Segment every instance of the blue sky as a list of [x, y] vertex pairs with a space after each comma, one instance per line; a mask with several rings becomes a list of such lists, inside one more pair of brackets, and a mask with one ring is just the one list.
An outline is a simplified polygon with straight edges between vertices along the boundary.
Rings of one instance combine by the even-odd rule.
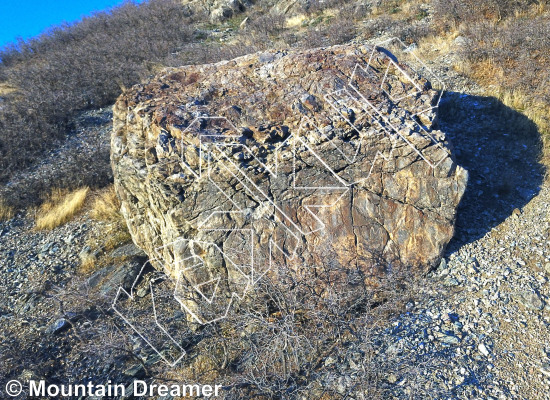
[[19, 37], [26, 39], [38, 35], [48, 27], [57, 25], [63, 22], [71, 22], [79, 20], [83, 16], [88, 15], [95, 11], [104, 10], [120, 4], [124, 1], [122, 0], [0, 0], [0, 48]]

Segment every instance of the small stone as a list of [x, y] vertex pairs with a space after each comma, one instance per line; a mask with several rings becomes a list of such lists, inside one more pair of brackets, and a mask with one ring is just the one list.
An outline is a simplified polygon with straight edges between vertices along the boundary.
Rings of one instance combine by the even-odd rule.
[[62, 318], [57, 320], [51, 325], [46, 329], [46, 332], [50, 334], [57, 334], [67, 329], [71, 326], [69, 322], [66, 319]]
[[544, 309], [545, 303], [537, 292], [526, 291], [521, 293], [517, 297], [517, 301], [525, 307], [525, 308], [533, 310], [540, 310]]
[[64, 238], [63, 239], [64, 243], [68, 245], [72, 244], [75, 239], [75, 234], [73, 233], [68, 236]]
[[148, 293], [149, 291], [149, 287], [148, 285], [144, 285], [140, 287], [136, 290], [136, 295], [141, 298], [145, 297]]
[[460, 339], [457, 337], [453, 335], [447, 335], [443, 337], [439, 340], [442, 341], [444, 343], [451, 345], [456, 345], [460, 343]]
[[446, 286], [459, 286], [460, 284], [456, 278], [451, 278], [453, 277], [445, 279], [445, 282], [444, 282]]
[[515, 208], [512, 213], [512, 215], [516, 216], [514, 217], [519, 217], [521, 215], [521, 211], [517, 208]]
[[391, 374], [387, 377], [387, 381], [392, 384], [396, 383], [397, 381], [397, 375], [396, 377], [393, 373]]
[[487, 357], [488, 357], [490, 353], [488, 348], [482, 343], [481, 342], [478, 346], [478, 349], [480, 353]]
[[329, 366], [337, 363], [337, 360], [334, 358], [330, 356], [326, 358], [325, 361], [324, 365], [327, 366]]
[[145, 376], [146, 374], [144, 367], [140, 364], [135, 364], [137, 365], [132, 366], [124, 371], [123, 373], [128, 376], [130, 376], [136, 378], [140, 378]]
[[467, 46], [469, 43], [469, 39], [463, 36], [458, 36], [454, 39], [454, 43], [458, 46]]

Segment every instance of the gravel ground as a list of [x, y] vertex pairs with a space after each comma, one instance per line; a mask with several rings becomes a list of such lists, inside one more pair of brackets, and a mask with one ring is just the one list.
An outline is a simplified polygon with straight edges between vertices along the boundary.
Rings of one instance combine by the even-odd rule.
[[419, 366], [420, 371], [417, 375], [400, 377], [397, 372], [391, 379], [396, 381], [395, 394], [407, 394], [419, 399], [423, 390], [439, 393], [442, 398], [481, 399], [550, 399], [550, 393], [550, 206], [550, 189], [545, 187], [519, 212], [515, 213], [485, 235], [450, 252], [437, 270], [432, 273], [427, 282], [434, 289], [424, 292], [417, 303], [409, 305], [411, 311], [397, 318], [383, 337], [388, 349], [398, 347], [403, 364]]

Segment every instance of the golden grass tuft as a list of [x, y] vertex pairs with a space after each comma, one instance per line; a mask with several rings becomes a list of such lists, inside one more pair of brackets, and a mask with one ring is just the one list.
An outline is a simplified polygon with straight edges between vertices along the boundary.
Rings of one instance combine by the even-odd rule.
[[0, 82], [0, 96], [4, 96], [17, 92], [17, 88], [16, 88], [12, 86], [6, 82]]
[[40, 206], [35, 219], [37, 229], [42, 230], [49, 230], [64, 224], [79, 212], [83, 206], [89, 191], [89, 187], [83, 187], [73, 191], [69, 191], [61, 189], [54, 189], [47, 200]]
[[287, 28], [297, 28], [302, 27], [305, 22], [306, 20], [307, 22], [307, 17], [303, 14], [299, 14], [301, 15], [296, 15], [291, 17], [287, 19], [285, 24]]
[[117, 196], [113, 185], [110, 185], [95, 196], [89, 214], [91, 218], [102, 223], [102, 235], [98, 238], [90, 238], [88, 245], [93, 249], [99, 250], [100, 258], [92, 257], [83, 260], [79, 268], [79, 272], [84, 275], [89, 275], [99, 268], [105, 266], [114, 261], [108, 254], [112, 250], [131, 241], [131, 236], [129, 232], [123, 216], [120, 211], [120, 202]]
[[121, 220], [122, 216], [120, 213], [120, 202], [117, 196], [113, 184], [104, 191], [96, 197], [93, 203], [91, 208], [90, 215], [93, 219], [100, 221], [107, 222], [111, 222]]
[[442, 54], [448, 54], [451, 50], [453, 46], [453, 40], [459, 36], [459, 32], [456, 30], [444, 34], [432, 35], [422, 38], [418, 43], [418, 48], [414, 53], [424, 61], [437, 59]]
[[104, 238], [104, 243], [100, 246], [103, 250], [108, 251], [112, 250], [121, 245], [127, 243], [132, 239], [123, 216], [120, 211], [120, 202], [117, 196], [113, 185], [111, 185], [96, 198], [91, 209], [90, 215], [93, 219], [107, 223]]
[[78, 268], [78, 272], [83, 275], [90, 275], [97, 270], [100, 265], [96, 259], [91, 257], [81, 260], [81, 264]]
[[15, 211], [13, 207], [9, 206], [4, 200], [0, 199], [0, 221], [3, 221], [11, 219], [15, 215]]

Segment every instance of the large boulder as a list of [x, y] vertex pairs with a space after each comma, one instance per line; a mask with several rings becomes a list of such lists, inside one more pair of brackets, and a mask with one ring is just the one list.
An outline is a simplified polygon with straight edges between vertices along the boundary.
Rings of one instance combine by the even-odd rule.
[[365, 280], [374, 282], [390, 270], [419, 275], [438, 262], [453, 233], [456, 211], [467, 182], [467, 172], [456, 163], [444, 134], [434, 129], [438, 92], [431, 89], [431, 84], [385, 49], [351, 45], [299, 51], [274, 51], [258, 53], [214, 64], [168, 69], [147, 84], [134, 86], [120, 97], [115, 105], [111, 155], [117, 193], [134, 242], [148, 254], [154, 265], [176, 280], [179, 301], [200, 322], [210, 321], [236, 297], [249, 290], [262, 275], [287, 267], [293, 270], [327, 264], [362, 272]]

